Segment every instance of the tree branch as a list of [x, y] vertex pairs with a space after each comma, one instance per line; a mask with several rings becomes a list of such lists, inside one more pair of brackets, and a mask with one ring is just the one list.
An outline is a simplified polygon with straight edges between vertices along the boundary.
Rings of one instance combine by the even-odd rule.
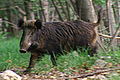
[[111, 68], [103, 70], [98, 70], [94, 72], [86, 73], [88, 74], [83, 74], [78, 76], [70, 77], [62, 77], [59, 79], [73, 79], [80, 78], [84, 78], [88, 76], [92, 76], [98, 74], [107, 72], [116, 70], [120, 70], [120, 67], [116, 67], [118, 68]]
[[17, 6], [14, 7], [18, 8], [18, 9], [23, 15], [27, 15], [26, 14], [22, 9]]
[[61, 21], [65, 21], [64, 20], [59, 10], [54, 1], [55, 0], [52, 0], [52, 2], [58, 14]]
[[26, 21], [26, 14], [22, 9], [17, 6], [15, 6], [17, 9], [18, 7], [18, 9], [24, 16], [24, 21]]
[[19, 29], [16, 24], [6, 21], [1, 20], [3, 21], [1, 21], [0, 19], [0, 22], [4, 22], [12, 25], [14, 26], [9, 26], [14, 28], [16, 29]]
[[62, 0], [58, 0], [62, 8], [63, 12], [64, 12], [67, 19], [68, 20], [69, 20], [69, 16], [68, 16], [64, 6], [62, 5], [64, 4], [60, 1]]
[[[98, 33], [99, 35], [107, 38], [113, 38], [113, 36], [106, 35], [101, 33]], [[120, 39], [120, 37], [116, 37], [115, 35], [115, 39]]]
[[77, 19], [81, 19], [80, 18], [76, 11], [72, 8], [71, 4], [69, 4], [68, 0], [65, 1], [67, 1], [69, 6], [75, 14], [77, 17]]

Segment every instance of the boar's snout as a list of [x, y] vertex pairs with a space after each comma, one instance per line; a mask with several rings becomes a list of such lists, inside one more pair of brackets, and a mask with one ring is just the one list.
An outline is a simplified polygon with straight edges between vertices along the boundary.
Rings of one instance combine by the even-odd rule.
[[26, 53], [27, 51], [24, 49], [20, 49], [21, 54], [22, 53]]

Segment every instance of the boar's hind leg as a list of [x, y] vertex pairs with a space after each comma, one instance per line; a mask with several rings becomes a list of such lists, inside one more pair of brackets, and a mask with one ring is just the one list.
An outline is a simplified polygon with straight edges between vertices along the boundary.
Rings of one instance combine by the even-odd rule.
[[88, 51], [90, 56], [93, 57], [93, 55], [97, 53], [96, 49], [97, 51], [97, 46], [95, 45], [90, 45], [90, 50]]
[[23, 72], [25, 73], [29, 73], [31, 69], [32, 68], [33, 68], [38, 58], [38, 54], [36, 53], [31, 53], [31, 56], [28, 68]]
[[54, 54], [53, 53], [49, 54], [51, 55], [51, 60], [53, 65], [56, 66], [57, 66], [57, 65]]

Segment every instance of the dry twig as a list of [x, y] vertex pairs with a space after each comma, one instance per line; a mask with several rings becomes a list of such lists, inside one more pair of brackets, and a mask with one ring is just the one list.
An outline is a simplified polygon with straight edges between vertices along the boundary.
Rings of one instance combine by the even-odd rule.
[[67, 77], [62, 77], [59, 79], [71, 79], [80, 78], [84, 78], [90, 76], [92, 76], [98, 74], [107, 72], [116, 70], [120, 70], [120, 67], [116, 67], [118, 68], [111, 68], [103, 70], [97, 70], [97, 71], [86, 74], [78, 75], [80, 76]]
[[[101, 33], [98, 33], [99, 35], [107, 38], [113, 38], [113, 36], [106, 35]], [[115, 37], [115, 39], [120, 39], [120, 37]]]

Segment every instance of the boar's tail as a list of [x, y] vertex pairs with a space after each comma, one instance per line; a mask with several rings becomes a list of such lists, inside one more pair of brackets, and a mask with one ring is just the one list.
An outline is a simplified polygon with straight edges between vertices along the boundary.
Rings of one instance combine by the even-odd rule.
[[95, 23], [93, 23], [94, 27], [98, 26], [100, 24], [101, 20], [101, 16], [102, 8], [98, 11], [98, 21]]

